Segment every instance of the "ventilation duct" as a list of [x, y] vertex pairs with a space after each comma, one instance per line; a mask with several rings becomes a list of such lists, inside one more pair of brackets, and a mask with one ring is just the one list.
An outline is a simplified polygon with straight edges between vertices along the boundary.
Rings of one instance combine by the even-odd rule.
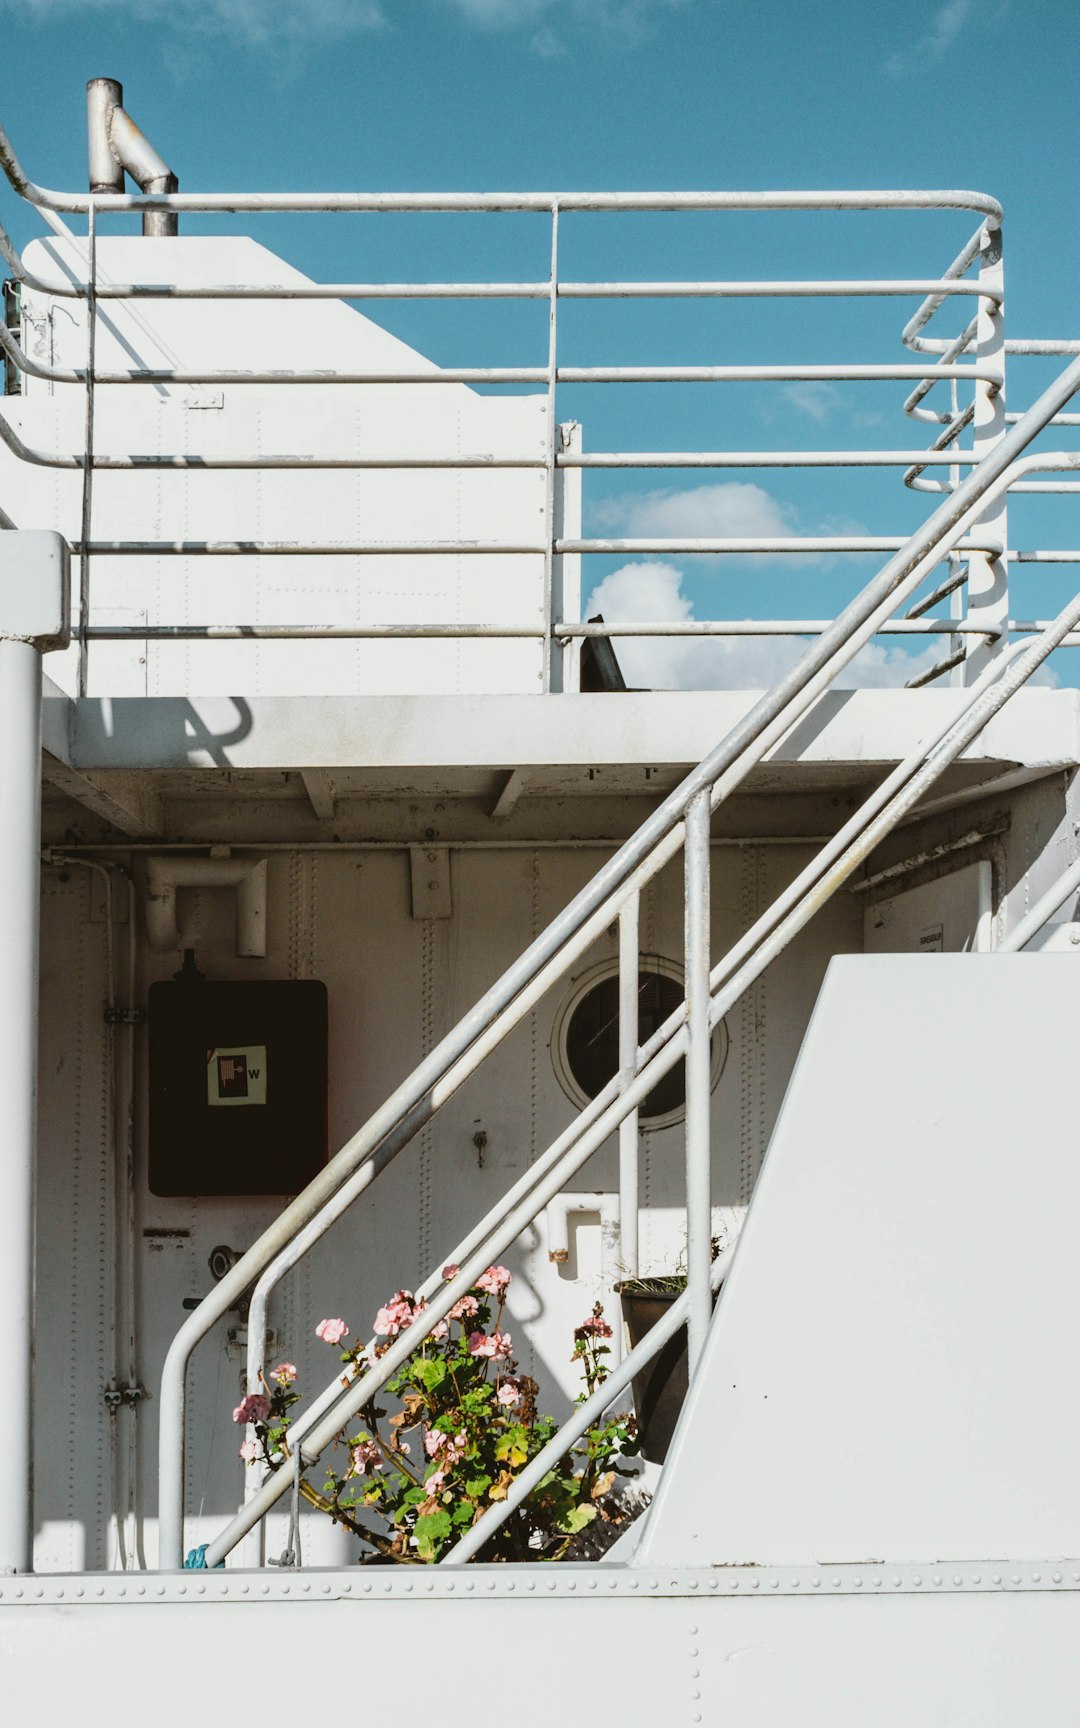
[[[126, 171], [144, 193], [152, 194], [177, 192], [179, 188], [177, 177], [124, 110], [122, 85], [115, 79], [99, 78], [88, 81], [87, 88], [89, 191], [101, 193], [124, 193]], [[178, 220], [175, 213], [167, 211], [145, 211], [142, 217], [142, 233], [149, 237], [171, 237], [178, 233]]]

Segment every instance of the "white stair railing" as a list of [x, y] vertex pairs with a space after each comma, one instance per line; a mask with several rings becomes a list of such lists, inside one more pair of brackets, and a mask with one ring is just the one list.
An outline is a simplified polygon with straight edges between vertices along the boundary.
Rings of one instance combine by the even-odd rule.
[[[807, 652], [792, 672], [768, 692], [599, 873], [213, 1291], [177, 1335], [166, 1361], [161, 1398], [160, 1506], [163, 1567], [178, 1565], [182, 1546], [184, 1376], [194, 1345], [304, 1227], [319, 1219], [308, 1245], [357, 1197], [595, 937], [612, 924], [635, 894], [694, 835], [694, 852], [709, 840], [700, 812], [721, 802], [803, 713], [870, 636], [963, 534], [970, 522], [1022, 472], [1080, 466], [1080, 454], [1018, 460], [1022, 451], [1080, 387], [1080, 361], [1073, 362]], [[621, 1072], [493, 1213], [497, 1223], [479, 1251], [462, 1258], [460, 1274], [431, 1296], [424, 1328], [437, 1324], [493, 1258], [504, 1250], [691, 1046], [685, 1005], [640, 1053], [632, 1078]], [[712, 1000], [704, 1038], [749, 981], [749, 968], [768, 961], [977, 733], [986, 720], [1080, 623], [1079, 604], [1008, 660], [1000, 676], [965, 693], [961, 721], [928, 751], [924, 745], [887, 783], [903, 775], [904, 785], [762, 943], [754, 956]], [[401, 1363], [421, 1335], [417, 1333], [392, 1345], [373, 1370], [342, 1394], [339, 1381], [327, 1388], [302, 1443], [302, 1460], [314, 1460]], [[264, 1484], [206, 1553], [211, 1565], [231, 1549], [289, 1487], [280, 1471]], [[701, 1233], [698, 1149], [688, 1157], [688, 1224], [692, 1247]], [[688, 1264], [688, 1308], [709, 1303], [709, 1264], [696, 1253]], [[687, 905], [701, 904], [696, 885]], [[700, 936], [690, 931], [695, 951], [701, 952]]]

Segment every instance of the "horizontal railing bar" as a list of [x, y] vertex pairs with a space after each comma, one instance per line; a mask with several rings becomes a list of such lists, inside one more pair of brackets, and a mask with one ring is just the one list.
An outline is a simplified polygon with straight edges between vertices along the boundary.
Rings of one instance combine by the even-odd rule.
[[[719, 554], [756, 553], [796, 554], [801, 553], [859, 553], [897, 550], [907, 542], [904, 536], [794, 536], [790, 537], [701, 537], [570, 539], [555, 541], [556, 550], [562, 553], [619, 554], [628, 552], [645, 553]], [[991, 546], [989, 536], [963, 538], [956, 549], [962, 551], [992, 551], [999, 556], [1004, 550], [999, 542]]]
[[[257, 624], [90, 625], [74, 635], [88, 641], [231, 640], [414, 639], [543, 639], [547, 633], [539, 626], [484, 623], [452, 624], [355, 624], [351, 625]], [[552, 625], [552, 634], [559, 639], [608, 638], [793, 636], [818, 635], [831, 624], [832, 619], [752, 620], [637, 621], [624, 623], [564, 623]], [[877, 635], [963, 634], [997, 635], [1000, 631], [986, 625], [942, 619], [899, 620], [882, 626]]]
[[1008, 557], [1011, 562], [1045, 564], [1069, 564], [1080, 563], [1080, 549], [1036, 549], [1024, 550], [1009, 551]]
[[696, 468], [725, 468], [901, 466], [912, 463], [946, 466], [956, 463], [971, 465], [977, 460], [973, 451], [937, 453], [931, 449], [896, 450], [724, 451], [678, 452], [651, 451], [563, 453], [556, 458], [559, 467], [579, 469]]
[[15, 191], [35, 205], [66, 213], [88, 213], [92, 207], [101, 213], [130, 210], [220, 211], [433, 212], [539, 212], [549, 215], [554, 207], [562, 211], [815, 210], [960, 210], [990, 216], [995, 226], [1003, 219], [1000, 202], [983, 193], [955, 189], [871, 191], [689, 191], [424, 193], [181, 193], [146, 195], [69, 193], [40, 186], [29, 178], [4, 130], [0, 126], [0, 166]]
[[1006, 339], [1004, 346], [1006, 354], [1021, 356], [1033, 356], [1037, 355], [1058, 356], [1080, 353], [1080, 340], [1070, 339], [1051, 339], [1041, 340], [1019, 339]]
[[[551, 283], [523, 281], [477, 282], [341, 282], [176, 284], [172, 283], [99, 283], [94, 293], [97, 299], [304, 301], [326, 299], [357, 300], [550, 299]], [[976, 296], [999, 303], [1001, 295], [972, 282], [952, 282], [942, 279], [856, 279], [816, 279], [559, 281], [554, 288], [559, 299], [902, 297], [917, 294]], [[65, 298], [86, 298], [90, 285], [78, 278], [52, 280], [24, 277], [21, 270], [15, 273], [38, 291]]]
[[[1070, 412], [1064, 412], [1055, 416], [1051, 424], [1059, 426], [1080, 426], [1080, 413]], [[1023, 417], [1022, 413], [1008, 410], [1005, 415], [1006, 424], [1017, 424]]]
[[[288, 556], [537, 555], [548, 550], [544, 542], [384, 542], [198, 541], [102, 541], [88, 543], [91, 556]], [[556, 554], [680, 553], [684, 555], [862, 553], [897, 550], [907, 542], [902, 536], [880, 537], [851, 537], [602, 539], [556, 539], [552, 545]], [[986, 536], [961, 541], [958, 550], [1003, 554], [1001, 543]], [[72, 550], [82, 553], [84, 543], [73, 540]]]
[[[868, 365], [834, 363], [806, 365], [653, 366], [557, 367], [554, 381], [565, 384], [649, 384], [920, 380], [924, 393], [939, 380], [979, 380], [1000, 388], [1004, 380], [999, 368], [976, 363], [921, 366], [909, 363]], [[550, 375], [547, 367], [439, 367], [426, 371], [354, 371], [277, 369], [267, 370], [189, 370], [174, 368], [95, 369], [94, 382], [99, 386], [166, 385], [293, 386], [429, 386], [500, 384], [548, 384]], [[55, 367], [28, 356], [0, 323], [0, 347], [22, 373], [50, 382], [84, 387], [89, 380], [86, 367]]]
[[[494, 470], [543, 470], [546, 465], [543, 455], [499, 455], [483, 452], [442, 455], [404, 454], [329, 457], [298, 453], [275, 453], [233, 456], [209, 456], [198, 453], [148, 453], [94, 454], [90, 465], [96, 471], [176, 470], [185, 472], [278, 469], [345, 471], [489, 469]], [[920, 467], [975, 463], [974, 451], [937, 451], [941, 438], [927, 449], [903, 450], [732, 451], [672, 452], [655, 451], [556, 453], [556, 466], [569, 469], [726, 468], [900, 466], [908, 462]], [[0, 414], [0, 437], [19, 459], [37, 466], [85, 470], [85, 452], [49, 452], [28, 446]]]
[[314, 640], [417, 639], [545, 639], [547, 633], [542, 626], [485, 623], [456, 624], [359, 624], [338, 626], [305, 624], [133, 625], [91, 625], [73, 635], [87, 641], [162, 640]]

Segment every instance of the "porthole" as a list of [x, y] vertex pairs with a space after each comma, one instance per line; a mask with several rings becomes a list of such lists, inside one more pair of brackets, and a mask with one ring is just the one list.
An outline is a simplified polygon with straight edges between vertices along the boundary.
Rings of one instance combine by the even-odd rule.
[[[607, 961], [579, 976], [556, 1014], [551, 1041], [553, 1065], [562, 1088], [574, 1104], [583, 1109], [606, 1085], [618, 1070], [619, 979], [617, 962]], [[639, 1044], [644, 1044], [685, 998], [683, 969], [672, 962], [650, 954], [639, 959]], [[680, 1061], [648, 1094], [638, 1114], [642, 1126], [655, 1129], [681, 1122], [685, 1114], [685, 1063]], [[712, 1035], [712, 1085], [717, 1084], [727, 1056], [728, 1034], [722, 1021]]]

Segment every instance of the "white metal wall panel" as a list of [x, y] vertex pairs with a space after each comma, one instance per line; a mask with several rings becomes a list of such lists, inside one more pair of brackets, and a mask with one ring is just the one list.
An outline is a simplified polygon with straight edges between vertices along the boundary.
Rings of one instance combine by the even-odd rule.
[[[330, 1144], [335, 1151], [596, 868], [597, 851], [544, 847], [508, 850], [450, 849], [452, 918], [413, 919], [408, 850], [270, 855], [267, 959], [239, 961], [234, 954], [235, 905], [230, 892], [180, 890], [181, 925], [203, 971], [214, 977], [321, 977], [330, 1000]], [[378, 1304], [399, 1285], [414, 1287], [570, 1119], [572, 1109], [555, 1076], [548, 1046], [562, 989], [553, 992], [281, 1288], [270, 1309], [279, 1355], [297, 1363], [305, 1390], [329, 1380], [336, 1357], [312, 1335], [319, 1318], [340, 1314], [364, 1336]], [[753, 1044], [770, 1042], [768, 1073], [746, 1129], [742, 1124], [740, 1024], [733, 1015], [732, 1050], [714, 1097], [717, 1228], [730, 1231], [741, 1216], [742, 1157], [755, 1166], [829, 952], [857, 941], [859, 910], [841, 898], [785, 957], [781, 986], [768, 996], [767, 1023], [753, 1028]], [[155, 1390], [166, 1346], [184, 1317], [183, 1300], [206, 1292], [210, 1249], [219, 1244], [245, 1249], [279, 1209], [275, 1199], [161, 1199], [145, 1192], [145, 1118], [139, 1113], [140, 1350], [143, 1380]], [[515, 1273], [510, 1310], [515, 1343], [557, 1414], [578, 1390], [570, 1357], [570, 1332], [600, 1295], [599, 1220], [585, 1217], [576, 1225], [571, 1262], [559, 1269], [548, 1261], [543, 1219], [507, 1258]], [[214, 1534], [240, 1495], [239, 1434], [230, 1421], [243, 1367], [239, 1344], [227, 1338], [234, 1315], [197, 1354], [189, 1381], [188, 1544]], [[681, 1127], [646, 1134], [642, 1195], [649, 1210], [645, 1242], [651, 1263], [671, 1265], [684, 1247]], [[95, 1059], [82, 1061], [80, 1088], [43, 1115], [43, 1158], [66, 1158], [71, 1122], [101, 1111], [102, 1055], [94, 1044]], [[680, 962], [681, 891], [677, 870], [651, 895], [641, 931], [644, 950]], [[743, 929], [739, 854], [716, 848], [714, 901], [717, 951]], [[71, 1064], [72, 975], [58, 963], [48, 974], [44, 1012], [58, 1046], [53, 1061]], [[62, 1355], [72, 1292], [64, 1281], [41, 1289], [41, 1332]], [[142, 1414], [142, 1501], [153, 1535], [157, 1405], [152, 1400]], [[570, 1186], [609, 1189], [616, 1183], [614, 1147], [605, 1147]], [[52, 1451], [42, 1456], [39, 1491], [44, 1516], [68, 1516], [54, 1483], [59, 1461]], [[801, 848], [770, 849], [762, 865], [771, 887], [806, 860]], [[74, 1225], [62, 1184], [49, 1190], [48, 1228], [66, 1242]], [[150, 983], [176, 971], [180, 955], [147, 953], [143, 944], [139, 1001]], [[341, 1556], [328, 1520], [315, 1518], [309, 1558], [327, 1563]], [[103, 985], [97, 973], [76, 992], [81, 1019], [96, 1025]], [[59, 957], [74, 940], [71, 917], [49, 936]], [[79, 1278], [98, 1277], [94, 1254], [84, 1249]], [[270, 1529], [269, 1553], [285, 1546], [280, 1518]], [[89, 1383], [82, 1402], [94, 1408], [101, 1389]], [[473, 1138], [479, 1128], [487, 1134], [482, 1163]], [[44, 1384], [59, 1398], [60, 1366]], [[614, 952], [606, 938], [588, 962]]]
[[[96, 541], [265, 541], [303, 544], [448, 541], [543, 544], [545, 533], [543, 469], [444, 469], [95, 472], [91, 537]], [[545, 561], [541, 554], [94, 557], [91, 564], [92, 623], [316, 625], [481, 623], [541, 628]], [[485, 396], [464, 385], [236, 385], [219, 387], [107, 386], [96, 392], [95, 451], [99, 455], [160, 454], [353, 457], [482, 455], [540, 461], [545, 450], [546, 398], [539, 396]], [[498, 639], [489, 641], [155, 642], [144, 664], [125, 644], [92, 646], [91, 694], [205, 694], [241, 690], [255, 694], [538, 691], [543, 657], [538, 641]], [[278, 372], [383, 370], [437, 376], [438, 367], [341, 302], [317, 302], [300, 319], [279, 303], [148, 301], [99, 304], [98, 370], [185, 364], [191, 369]], [[305, 280], [252, 240], [109, 240], [98, 246], [102, 268], [115, 279], [276, 283]], [[0, 474], [21, 526], [56, 525], [72, 540], [80, 539], [81, 473], [21, 465], [0, 445]], [[84, 391], [31, 378], [25, 396], [7, 401], [4, 412], [20, 435], [35, 448], [71, 453], [84, 448]], [[86, 361], [85, 307], [26, 292], [29, 315], [51, 318], [55, 364], [80, 368]], [[49, 241], [28, 248], [30, 267], [54, 274], [67, 244]], [[71, 687], [72, 654], [52, 659], [53, 677]], [[576, 616], [577, 592], [572, 581], [564, 603]]]
[[111, 1528], [113, 1447], [127, 1444], [127, 1414], [109, 1419], [103, 1395], [114, 1369], [112, 1167], [104, 1011], [106, 984], [105, 925], [87, 871], [43, 872], [39, 1086], [40, 1143], [37, 1177], [35, 1439], [36, 1511], [35, 1569], [65, 1572], [115, 1563], [115, 1533]]
[[[1080, 1553], [1080, 1495], [1073, 1444], [1080, 1408], [1080, 1380], [1071, 1343], [1080, 1315], [1074, 1270], [1080, 1167], [1075, 1155], [1075, 1031], [1080, 1000], [1080, 973], [1070, 955], [861, 955], [834, 960], [798, 1060], [731, 1274], [642, 1539], [642, 1564], [906, 1561], [923, 1556], [976, 1560]], [[702, 1493], [701, 1482], [738, 1485], [737, 1492]]]

